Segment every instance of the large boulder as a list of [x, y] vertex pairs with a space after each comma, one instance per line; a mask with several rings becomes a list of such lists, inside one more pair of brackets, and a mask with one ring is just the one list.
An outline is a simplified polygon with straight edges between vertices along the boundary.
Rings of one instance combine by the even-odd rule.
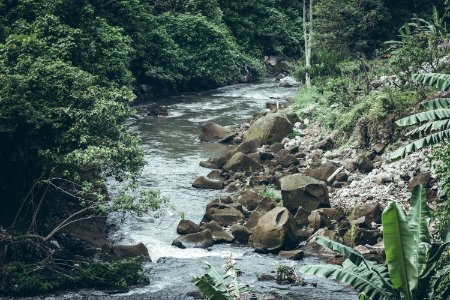
[[229, 161], [227, 162], [223, 168], [227, 171], [239, 172], [240, 171], [252, 171], [261, 170], [262, 166], [257, 162], [253, 159], [246, 155], [240, 152], [237, 152], [237, 153], [233, 155]]
[[255, 190], [251, 189], [249, 189], [244, 193], [240, 196], [239, 201], [242, 205], [248, 211], [254, 211], [257, 207], [262, 198]]
[[180, 234], [184, 235], [185, 234], [189, 234], [196, 233], [200, 231], [200, 226], [192, 221], [188, 220], [181, 220], [178, 225], [177, 228], [177, 233]]
[[273, 202], [271, 198], [265, 198], [259, 202], [256, 209], [251, 213], [246, 224], [246, 227], [250, 229], [254, 228], [258, 223], [260, 218], [271, 210], [273, 206]]
[[349, 217], [349, 221], [354, 224], [363, 227], [368, 228], [372, 228], [372, 223], [381, 224], [382, 206], [377, 202], [375, 203], [366, 203], [362, 205], [358, 205], [351, 210]]
[[216, 180], [212, 180], [204, 176], [199, 176], [192, 184], [192, 186], [196, 188], [209, 189], [222, 189], [224, 188], [224, 184], [222, 181]]
[[245, 244], [247, 243], [251, 234], [251, 230], [244, 226], [239, 224], [233, 224], [230, 229], [232, 234], [235, 238], [235, 241]]
[[211, 231], [213, 238], [216, 243], [228, 242], [228, 243], [233, 241], [234, 240], [234, 236], [228, 232], [224, 230], [224, 229], [218, 222], [214, 221], [210, 221], [210, 222], [203, 224], [201, 227], [202, 230], [208, 229]]
[[309, 227], [313, 228], [318, 229], [325, 227], [330, 228], [335, 227], [333, 226], [344, 217], [344, 211], [339, 208], [321, 208], [312, 211], [308, 218], [309, 223]]
[[182, 249], [189, 248], [206, 248], [210, 247], [214, 244], [214, 240], [211, 231], [207, 229], [206, 229], [198, 233], [195, 233], [182, 236], [173, 241], [172, 245]]
[[280, 250], [284, 246], [289, 234], [291, 217], [293, 217], [285, 207], [276, 207], [264, 215], [260, 218], [257, 225], [253, 230], [250, 238], [250, 242], [257, 252], [267, 253], [268, 252], [274, 252]]
[[302, 260], [304, 257], [304, 251], [302, 250], [293, 250], [289, 251], [281, 251], [278, 253], [278, 257], [285, 259], [296, 260]]
[[282, 87], [296, 87], [300, 85], [300, 83], [292, 77], [288, 76], [287, 77], [281, 78], [280, 81], [279, 86]]
[[230, 226], [234, 224], [241, 223], [244, 219], [243, 213], [234, 207], [230, 205], [221, 205], [217, 206], [213, 206], [207, 209], [206, 213], [202, 221], [208, 222], [213, 220], [217, 222], [222, 226]]
[[283, 206], [287, 208], [291, 211], [297, 211], [300, 206], [309, 213], [315, 209], [325, 207], [330, 207], [330, 205], [327, 185], [324, 181], [319, 181], [311, 177], [299, 174], [294, 174], [280, 178]]
[[306, 171], [305, 174], [318, 180], [326, 182], [329, 177], [337, 170], [337, 168], [334, 164], [330, 163], [325, 163], [313, 168], [312, 168]]
[[270, 113], [260, 118], [253, 123], [245, 134], [244, 138], [244, 142], [249, 140], [256, 139], [260, 140], [262, 144], [277, 142], [281, 141], [285, 137], [291, 132], [292, 132], [294, 124], [298, 121], [297, 115], [291, 111], [284, 110], [276, 113]]
[[223, 142], [221, 143], [229, 142], [232, 140], [235, 135], [235, 133], [228, 127], [222, 126], [218, 124], [211, 122], [210, 122], [203, 124], [201, 127], [201, 132], [199, 137], [201, 141], [206, 142]]
[[147, 259], [150, 260], [150, 256], [147, 247], [142, 243], [138, 243], [140, 244], [132, 245], [115, 245], [111, 247], [111, 255], [112, 255], [114, 259], [124, 259], [138, 257], [142, 257]]

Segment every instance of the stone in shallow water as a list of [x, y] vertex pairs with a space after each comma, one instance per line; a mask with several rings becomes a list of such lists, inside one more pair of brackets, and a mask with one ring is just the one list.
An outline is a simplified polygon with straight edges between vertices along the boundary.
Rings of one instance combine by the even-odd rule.
[[206, 248], [210, 247], [214, 244], [214, 240], [212, 234], [212, 232], [208, 229], [206, 229], [198, 233], [195, 233], [182, 236], [178, 238], [173, 241], [172, 245], [182, 249], [189, 248]]

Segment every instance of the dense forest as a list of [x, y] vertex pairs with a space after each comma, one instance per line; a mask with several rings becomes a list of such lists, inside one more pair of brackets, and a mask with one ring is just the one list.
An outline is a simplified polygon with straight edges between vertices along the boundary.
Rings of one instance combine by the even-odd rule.
[[[140, 139], [125, 126], [125, 121], [136, 113], [132, 105], [142, 101], [183, 92], [201, 91], [237, 83], [249, 83], [280, 74], [290, 75], [300, 82], [310, 77], [313, 86], [300, 89], [292, 104], [300, 117], [310, 118], [333, 137], [333, 148], [345, 147], [348, 140], [356, 140], [358, 149], [367, 149], [381, 141], [393, 150], [400, 148], [399, 133], [386, 132], [385, 125], [417, 111], [417, 104], [423, 100], [431, 100], [441, 90], [440, 98], [446, 99], [450, 80], [445, 75], [450, 71], [449, 54], [450, 33], [447, 28], [449, 13], [447, 0], [324, 0], [308, 1], [276, 0], [0, 0], [0, 294], [36, 294], [75, 286], [90, 287], [128, 286], [147, 282], [138, 259], [111, 261], [108, 256], [94, 262], [90, 253], [55, 251], [51, 242], [55, 237], [63, 248], [76, 248], [71, 240], [63, 238], [61, 233], [76, 221], [114, 212], [130, 212], [136, 214], [155, 213], [169, 201], [155, 190], [141, 190], [136, 181], [145, 164]], [[436, 214], [439, 229], [436, 235], [445, 236], [449, 209], [449, 144], [442, 144], [449, 136], [448, 105], [440, 103], [446, 115], [432, 119], [442, 122], [422, 129], [421, 136], [443, 130], [440, 136], [401, 151], [400, 157], [431, 144], [441, 144], [430, 157], [439, 173], [442, 204]], [[105, 183], [108, 177], [122, 183], [123, 188], [113, 196], [108, 194]], [[83, 268], [57, 263], [58, 259], [70, 260], [75, 257], [83, 262]], [[417, 78], [417, 73], [439, 73], [445, 77]], [[271, 56], [282, 62], [275, 68], [267, 63]], [[388, 88], [378, 89], [391, 75], [395, 76]], [[309, 32], [312, 42], [308, 53], [305, 32]], [[316, 105], [314, 112], [305, 117], [305, 112], [311, 104]], [[54, 275], [66, 272], [72, 275], [62, 278]], [[312, 6], [310, 13], [304, 10], [308, 2]], [[414, 121], [404, 121], [405, 125], [416, 125]]]

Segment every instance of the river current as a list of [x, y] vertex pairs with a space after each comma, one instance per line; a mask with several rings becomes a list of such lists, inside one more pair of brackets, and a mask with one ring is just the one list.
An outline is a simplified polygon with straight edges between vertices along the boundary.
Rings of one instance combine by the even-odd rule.
[[210, 170], [200, 167], [199, 162], [210, 157], [222, 155], [227, 149], [227, 145], [200, 142], [198, 137], [201, 124], [209, 121], [224, 125], [239, 124], [264, 108], [267, 101], [284, 101], [295, 94], [296, 89], [279, 87], [274, 80], [267, 80], [260, 83], [234, 85], [206, 92], [184, 94], [162, 99], [158, 99], [157, 103], [163, 103], [168, 108], [168, 116], [162, 117], [148, 116], [148, 110], [156, 101], [143, 102], [136, 106], [137, 114], [127, 122], [130, 130], [137, 133], [141, 138], [147, 164], [139, 181], [141, 186], [160, 190], [161, 194], [169, 198], [174, 208], [163, 209], [164, 215], [158, 219], [148, 217], [139, 219], [129, 216], [121, 223], [117, 216], [110, 216], [110, 223], [117, 224], [112, 231], [110, 237], [115, 243], [126, 244], [144, 243], [147, 247], [153, 262], [146, 263], [145, 267], [151, 283], [144, 287], [135, 288], [126, 293], [110, 295], [104, 292], [88, 290], [58, 294], [34, 299], [156, 299], [164, 300], [193, 299], [187, 294], [197, 290], [191, 282], [192, 278], [203, 273], [204, 262], [208, 262], [220, 272], [230, 253], [236, 260], [236, 264], [244, 273], [241, 281], [249, 284], [253, 290], [266, 293], [274, 292], [292, 299], [343, 299], [357, 299], [357, 295], [351, 289], [329, 280], [315, 279], [308, 279], [309, 282], [316, 282], [318, 287], [281, 285], [271, 282], [256, 280], [259, 273], [272, 274], [280, 264], [293, 264], [299, 266], [303, 264], [321, 262], [312, 255], [299, 262], [283, 261], [272, 255], [262, 255], [254, 253], [252, 248], [229, 245], [214, 245], [210, 251], [202, 249], [179, 249], [170, 245], [177, 236], [176, 227], [180, 219], [180, 212], [188, 219], [198, 223], [202, 218], [207, 204], [216, 198], [227, 193], [223, 191], [196, 189], [190, 186], [196, 177], [207, 174]]

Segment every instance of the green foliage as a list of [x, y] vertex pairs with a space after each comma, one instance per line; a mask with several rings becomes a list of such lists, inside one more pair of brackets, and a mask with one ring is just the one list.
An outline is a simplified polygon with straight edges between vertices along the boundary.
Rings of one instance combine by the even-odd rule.
[[342, 1], [338, 0], [329, 0], [325, 1], [319, 1], [315, 6], [315, 11], [316, 17], [315, 26], [317, 34], [316, 39], [319, 47], [340, 53], [354, 54], [360, 52], [364, 53], [369, 56], [373, 55], [374, 50], [378, 48], [386, 38], [390, 36], [392, 29], [390, 23], [391, 19], [389, 10], [385, 6], [383, 0], [365, 0], [361, 1], [347, 0]]
[[347, 259], [342, 266], [323, 265], [302, 266], [301, 271], [307, 274], [318, 275], [328, 278], [332, 278], [351, 285], [370, 299], [437, 299], [442, 293], [441, 281], [439, 281], [440, 275], [447, 272], [447, 266], [440, 270], [439, 263], [443, 253], [448, 246], [449, 242], [439, 245], [432, 245], [428, 229], [430, 218], [427, 203], [425, 187], [418, 186], [414, 188], [411, 200], [409, 213], [406, 217], [399, 203], [391, 203], [387, 206], [382, 215], [383, 233], [387, 263], [387, 268], [379, 264], [365, 260], [363, 256], [351, 248], [323, 238], [318, 238], [317, 242], [322, 245], [340, 253]]
[[264, 198], [270, 198], [275, 206], [279, 205], [279, 204], [281, 201], [281, 199], [279, 195], [277, 194], [276, 190], [273, 185], [268, 185], [270, 186], [266, 186], [265, 188], [259, 195]]
[[[242, 295], [250, 291], [247, 285], [241, 284], [238, 279], [242, 274], [242, 273], [239, 269], [235, 267], [235, 262], [230, 255], [230, 257], [225, 266], [225, 275], [223, 278], [209, 263], [205, 268], [205, 274], [200, 277], [195, 277], [192, 281], [208, 300], [229, 300], [233, 299], [240, 300]], [[230, 279], [228, 283], [225, 280]]]
[[323, 49], [318, 49], [312, 52], [311, 63], [310, 69], [305, 66], [305, 59], [304, 55], [300, 59], [298, 64], [294, 68], [292, 74], [299, 80], [303, 80], [307, 71], [311, 76], [314, 81], [320, 80], [322, 77], [335, 76], [341, 74], [338, 64], [343, 60], [342, 53]]
[[[433, 6], [433, 16], [428, 20], [417, 18], [413, 18], [410, 23], [405, 24], [399, 31], [400, 41], [389, 41], [385, 43], [390, 46], [389, 50], [391, 54], [390, 63], [396, 68], [398, 72], [408, 75], [412, 72], [416, 72], [419, 70], [429, 71], [430, 69], [434, 72], [443, 70], [445, 67], [445, 56], [449, 54], [449, 47], [443, 46], [449, 42], [449, 36], [447, 32], [445, 17], [441, 17], [435, 6]], [[449, 14], [447, 8], [443, 16]]]
[[301, 2], [289, 0], [288, 1], [274, 0], [251, 0], [247, 1], [225, 0], [218, 0], [223, 13], [223, 20], [234, 36], [237, 42], [246, 52], [254, 57], [261, 57], [265, 55], [279, 55], [289, 57], [300, 57], [303, 46], [301, 26]]
[[[400, 127], [406, 127], [415, 125], [419, 127], [405, 134], [409, 137], [417, 137], [418, 139], [411, 143], [405, 146], [400, 148], [391, 154], [391, 159], [398, 159], [404, 157], [408, 154], [421, 149], [444, 141], [450, 138], [450, 108], [449, 110], [450, 99], [444, 98], [440, 98], [426, 102], [422, 106], [427, 110], [425, 111], [414, 114], [396, 121], [396, 125]], [[445, 74], [417, 74], [413, 75], [413, 79], [425, 84], [434, 85], [444, 91], [448, 90], [450, 87], [450, 76]]]
[[436, 217], [438, 221], [438, 229], [444, 240], [450, 233], [450, 223], [448, 217], [450, 213], [450, 143], [446, 142], [441, 146], [433, 149], [433, 154], [431, 158], [432, 165], [440, 176], [441, 188], [440, 186], [442, 200], [439, 204], [439, 208], [436, 212]]
[[4, 293], [26, 296], [52, 292], [53, 291], [64, 289], [71, 289], [75, 287], [92, 288], [111, 288], [126, 289], [133, 285], [144, 284], [148, 284], [149, 281], [142, 268], [142, 263], [140, 259], [131, 259], [112, 262], [92, 262], [88, 263], [80, 262], [79, 265], [69, 270], [64, 264], [60, 265], [54, 263], [50, 263], [46, 265], [27, 265], [16, 262], [6, 266], [13, 283]]

